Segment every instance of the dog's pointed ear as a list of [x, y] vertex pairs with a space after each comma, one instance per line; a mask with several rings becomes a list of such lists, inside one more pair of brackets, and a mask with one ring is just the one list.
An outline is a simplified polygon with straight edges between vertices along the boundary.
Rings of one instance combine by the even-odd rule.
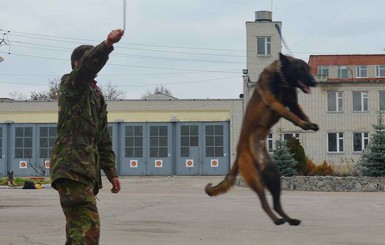
[[13, 173], [15, 172], [11, 171], [11, 175], [15, 174]]

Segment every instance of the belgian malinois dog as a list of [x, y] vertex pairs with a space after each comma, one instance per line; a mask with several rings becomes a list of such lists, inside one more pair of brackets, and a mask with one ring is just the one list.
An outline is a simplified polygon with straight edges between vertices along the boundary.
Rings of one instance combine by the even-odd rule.
[[[305, 130], [309, 130], [318, 131], [319, 128], [317, 124], [312, 123], [301, 109], [298, 103], [297, 92], [297, 87], [307, 94], [311, 93], [310, 87], [316, 86], [316, 82], [311, 74], [309, 65], [303, 61], [280, 53], [279, 58], [270, 65], [264, 69], [260, 76], [253, 94], [249, 101], [246, 109], [239, 141], [237, 149], [237, 154], [236, 159], [229, 173], [222, 182], [215, 186], [208, 184], [205, 189], [206, 193], [210, 196], [215, 196], [227, 192], [234, 184], [236, 177], [239, 171], [244, 180], [251, 189], [256, 192], [261, 202], [263, 209], [273, 221], [277, 225], [287, 222], [291, 225], [300, 225], [300, 220], [290, 218], [283, 210], [280, 200], [281, 189], [280, 174], [276, 166], [267, 151], [265, 141], [270, 130], [279, 120], [282, 117]], [[271, 209], [267, 201], [265, 194], [265, 186], [272, 193], [274, 210], [283, 218], [278, 218]]]

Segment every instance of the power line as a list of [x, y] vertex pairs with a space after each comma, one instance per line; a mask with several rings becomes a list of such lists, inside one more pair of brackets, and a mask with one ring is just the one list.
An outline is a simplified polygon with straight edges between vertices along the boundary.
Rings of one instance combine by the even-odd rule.
[[[165, 73], [137, 73], [117, 74], [101, 74], [98, 76], [103, 77], [123, 77], [142, 76], [150, 76], [175, 75], [176, 75], [197, 74], [201, 72], [167, 72]], [[0, 73], [0, 76], [20, 76], [25, 77], [47, 77], [60, 76], [63, 74], [44, 74], [26, 73]]]
[[[196, 69], [176, 68], [172, 68], [153, 66], [146, 66], [127, 64], [123, 64], [109, 63], [110, 66], [119, 66], [136, 68], [155, 69], [166, 70], [185, 71], [201, 72], [208, 73], [238, 73], [240, 72], [233, 71], [207, 70]], [[23, 54], [13, 53], [0, 52], [1, 53], [12, 55], [34, 58], [46, 59], [60, 61], [64, 61], [68, 62], [68, 59], [55, 58], [51, 57], [32, 55]]]
[[[115, 52], [111, 55], [121, 57], [136, 58], [157, 59], [171, 60], [180, 61], [203, 62], [228, 63], [231, 64], [239, 63], [237, 64], [244, 64], [245, 62], [238, 61], [222, 60], [214, 60], [200, 59], [182, 58], [163, 56], [155, 56], [143, 55], [131, 54], [115, 53]], [[72, 51], [72, 50], [73, 49], [64, 47], [40, 44], [27, 42], [16, 40], [15, 39], [14, 43], [18, 43], [15, 46], [15, 44], [12, 46], [21, 47], [28, 47], [32, 46], [32, 47], [41, 49], [46, 50], [54, 50], [62, 52], [68, 52], [69, 50]]]
[[138, 68], [155, 69], [166, 70], [185, 71], [203, 72], [208, 73], [231, 73], [236, 74], [241, 72], [232, 71], [208, 70], [193, 69], [177, 68], [169, 68], [153, 66], [147, 66], [135, 65], [119, 64], [109, 63], [109, 65], [116, 66], [133, 67]]
[[213, 81], [224, 80], [237, 79], [235, 78], [241, 79], [240, 76], [235, 76], [237, 77], [225, 77], [209, 79], [200, 80], [181, 82], [171, 82], [167, 83], [162, 82], [156, 83], [152, 83], [141, 85], [121, 85], [118, 87], [143, 87], [159, 85], [176, 85], [193, 84], [206, 82]]
[[[245, 52], [245, 50], [235, 49], [229, 49], [209, 48], [198, 47], [184, 46], [167, 45], [151, 44], [135, 43], [125, 42], [118, 42], [122, 45], [131, 45], [142, 46], [155, 47], [172, 48], [183, 49], [204, 50], [213, 50], [217, 51], [234, 52]], [[32, 36], [45, 37], [46, 40], [59, 40], [57, 39], [69, 40], [73, 42], [72, 40], [86, 41], [93, 42], [100, 42], [100, 40], [88, 39], [84, 39], [71, 37], [67, 37], [50, 35], [39, 34], [22, 32], [9, 31], [10, 34], [22, 36]], [[0, 29], [0, 31], [5, 31], [2, 29]], [[53, 39], [48, 39], [50, 38], [55, 38]], [[15, 33], [17, 34], [12, 34]]]
[[[144, 87], [158, 85], [174, 85], [193, 84], [207, 82], [213, 81], [224, 80], [236, 79], [236, 78], [240, 79], [240, 76], [236, 76], [232, 77], [226, 77], [214, 78], [210, 79], [198, 80], [182, 82], [170, 82], [166, 83], [162, 82], [156, 83], [151, 83], [139, 85], [126, 85], [128, 84], [122, 85], [116, 85], [119, 87]], [[35, 83], [15, 82], [6, 82], [0, 81], [0, 84], [15, 84], [20, 85], [39, 86], [47, 86], [47, 84], [45, 83]]]
[[[223, 54], [215, 53], [191, 52], [180, 51], [170, 50], [164, 50], [143, 48], [127, 47], [131, 45], [147, 47], [157, 47], [170, 49], [178, 49], [201, 50], [206, 50], [232, 52], [242, 52], [246, 53], [246, 50], [230, 49], [217, 49], [213, 48], [191, 47], [184, 46], [162, 45], [153, 44], [131, 43], [119, 42], [119, 48], [122, 49], [151, 52], [156, 52], [173, 54], [192, 55], [212, 56], [225, 57], [242, 58], [246, 58], [246, 55]], [[32, 33], [20, 32], [9, 31], [8, 35], [12, 35], [22, 37], [48, 41], [61, 42], [81, 44], [85, 41], [90, 42], [100, 42], [100, 40], [86, 39], [59, 36], [39, 34]], [[174, 60], [180, 60], [196, 62], [200, 62], [202, 61], [206, 62], [229, 63], [246, 63], [241, 61], [215, 60], [195, 59], [187, 58], [183, 58], [156, 56], [150, 56], [134, 54], [130, 54], [114, 53], [114, 55], [119, 56], [137, 57], [161, 59]], [[62, 47], [50, 45], [39, 44], [16, 40], [15, 42], [28, 44], [37, 46], [48, 47], [55, 49], [72, 50], [73, 48]], [[293, 51], [290, 53], [297, 54], [309, 54], [315, 52], [309, 51]], [[249, 51], [253, 54], [255, 52]]]
[[[56, 45], [56, 43], [61, 42], [71, 44], [79, 44], [85, 41], [100, 42], [96, 40], [54, 36], [19, 32], [13, 32], [9, 31], [7, 35], [12, 37], [12, 35], [20, 38], [12, 41], [14, 47], [23, 48], [29, 48], [60, 52], [65, 52], [72, 51], [73, 47], [69, 47], [66, 45]], [[101, 74], [99, 75], [107, 77], [112, 76], [128, 76], [180, 75], [206, 73], [239, 74], [239, 71], [208, 69], [198, 69], [171, 67], [152, 66], [133, 64], [110, 63], [107, 65], [112, 66], [158, 70], [176, 71], [174, 72], [164, 72], [128, 74], [122, 74], [106, 75]], [[215, 49], [192, 47], [169, 46], [150, 44], [126, 43], [119, 43], [119, 48], [133, 50], [151, 52], [164, 52], [169, 54], [188, 55], [202, 55], [211, 56], [245, 58], [244, 55], [220, 54], [197, 52], [190, 52], [170, 50], [164, 50], [129, 47], [129, 45], [133, 45], [146, 47], [154, 47], [179, 49], [200, 50], [206, 50], [224, 51], [228, 52], [233, 51], [243, 51], [241, 50], [235, 50]], [[115, 52], [110, 56], [133, 58], [141, 58], [153, 60], [166, 60], [178, 62], [180, 61], [191, 62], [197, 62], [201, 63], [206, 62], [225, 64], [245, 64], [245, 62], [226, 60], [201, 59], [151, 55], [119, 53]], [[16, 52], [7, 52], [8, 55], [32, 58], [69, 62], [68, 58], [61, 58], [57, 56], [37, 54], [39, 55]], [[11, 73], [9, 74], [0, 74], [0, 76], [14, 76], [49, 77], [57, 77], [62, 75], [32, 74], [17, 74]], [[165, 84], [172, 84], [195, 83], [238, 78], [238, 76], [229, 78], [228, 77], [222, 78], [207, 79], [196, 81], [169, 83]], [[28, 39], [29, 39], [43, 42], [41, 43], [26, 41]], [[154, 84], [145, 84], [142, 86], [151, 86]], [[129, 86], [135, 86], [137, 85], [126, 85]], [[0, 52], [6, 54], [6, 52]]]
[[[328, 28], [332, 28], [330, 27], [334, 25], [328, 25], [329, 22], [333, 21], [338, 17], [343, 14], [344, 14], [353, 6], [360, 0], [357, 0], [352, 3], [344, 8], [342, 11], [340, 10], [337, 11], [337, 13], [326, 20], [322, 22], [322, 24], [314, 28], [313, 26], [311, 33], [310, 31], [306, 36], [305, 36], [301, 38], [302, 39], [298, 41], [291, 47], [295, 47], [302, 43], [303, 41], [316, 33], [321, 29]], [[340, 9], [338, 8], [333, 8], [336, 9]], [[344, 3], [341, 5], [345, 5]], [[293, 53], [295, 53], [294, 51]]]
[[32, 55], [24, 54], [12, 53], [14, 52], [10, 53], [0, 51], [0, 53], [11, 55], [20, 56], [34, 58], [46, 59], [53, 60], [64, 61], [68, 62], [69, 61], [68, 59], [64, 59], [49, 57], [42, 56]]
[[[136, 48], [123, 46], [120, 42], [116, 45], [118, 46], [122, 49], [137, 50], [141, 51], [162, 52], [177, 54], [196, 55], [210, 56], [231, 57], [240, 57], [244, 58], [246, 56], [244, 55], [238, 55], [222, 54], [212, 53], [192, 52], [177, 51], [171, 50], [150, 49], [140, 48]], [[62, 40], [49, 38], [32, 36], [15, 34], [10, 34], [12, 35], [22, 37], [35, 39], [39, 40], [52, 41], [69, 43], [73, 43], [79, 45], [83, 44], [82, 42], [67, 40]], [[98, 43], [102, 42], [100, 40], [96, 42]], [[159, 47], [166, 47], [164, 46], [160, 46], [159, 44]], [[211, 49], [205, 49], [208, 50], [213, 50]]]

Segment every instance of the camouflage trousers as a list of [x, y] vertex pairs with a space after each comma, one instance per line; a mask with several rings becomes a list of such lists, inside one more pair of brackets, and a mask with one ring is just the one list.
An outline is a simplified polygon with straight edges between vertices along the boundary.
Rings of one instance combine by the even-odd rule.
[[100, 221], [93, 188], [78, 182], [69, 180], [64, 180], [57, 184], [57, 189], [59, 193], [61, 206], [66, 219], [66, 245], [88, 245], [90, 244], [95, 245], [99, 244], [100, 226]]

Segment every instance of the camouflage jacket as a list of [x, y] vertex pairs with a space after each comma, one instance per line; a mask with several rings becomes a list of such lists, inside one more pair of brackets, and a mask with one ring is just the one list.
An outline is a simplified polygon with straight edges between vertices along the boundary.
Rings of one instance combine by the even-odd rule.
[[103, 42], [86, 53], [71, 73], [63, 76], [61, 80], [58, 105], [59, 108], [57, 129], [58, 135], [51, 154], [50, 169], [52, 185], [55, 189], [57, 180], [62, 179], [68, 179], [77, 181], [94, 187], [95, 195], [101, 187], [102, 189], [101, 173], [102, 168], [109, 180], [113, 177], [117, 175], [115, 164], [115, 155], [112, 149], [112, 144], [108, 130], [108, 126], [106, 104], [103, 96], [94, 79], [98, 73], [107, 62], [109, 53], [112, 52], [113, 48], [108, 48]]

